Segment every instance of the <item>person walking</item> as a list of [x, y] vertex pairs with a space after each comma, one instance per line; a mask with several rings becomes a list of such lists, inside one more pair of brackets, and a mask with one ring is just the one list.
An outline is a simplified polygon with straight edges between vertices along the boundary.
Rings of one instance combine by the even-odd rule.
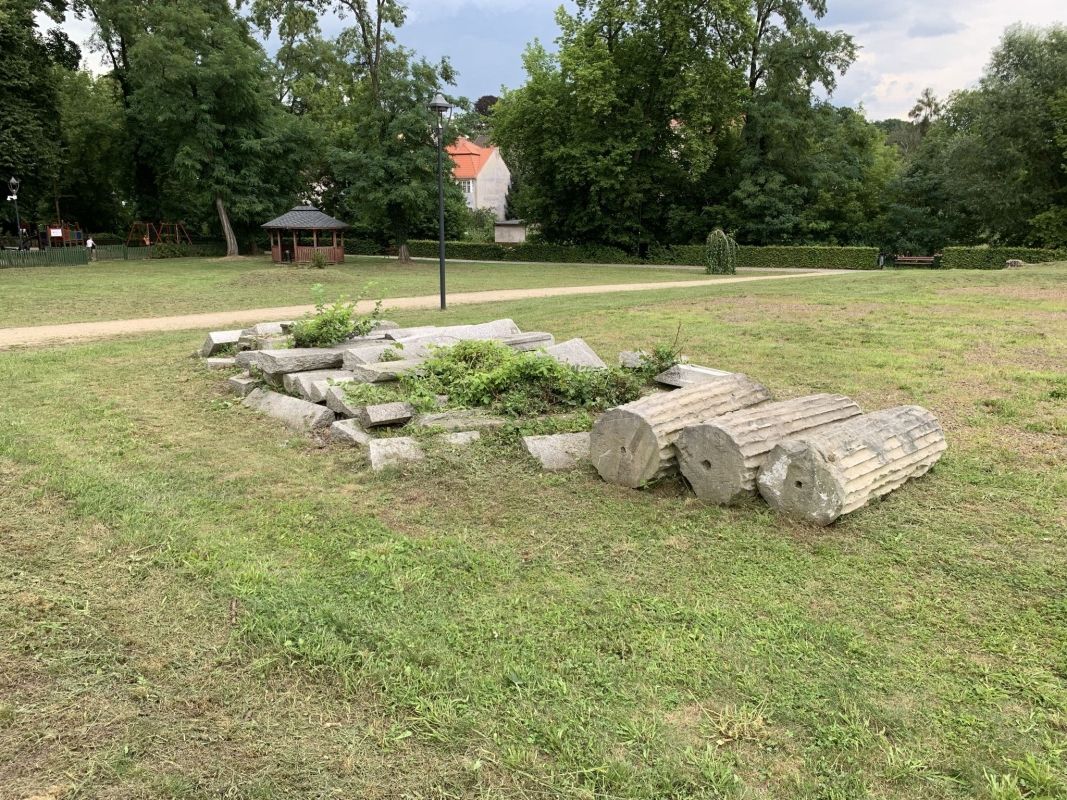
[[95, 261], [95, 251], [96, 247], [95, 242], [90, 235], [86, 240], [85, 245], [88, 251], [89, 259], [90, 262]]

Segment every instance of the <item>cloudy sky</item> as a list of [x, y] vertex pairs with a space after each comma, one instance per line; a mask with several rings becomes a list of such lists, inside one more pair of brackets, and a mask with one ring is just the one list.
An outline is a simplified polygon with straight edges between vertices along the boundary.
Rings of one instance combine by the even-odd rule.
[[[833, 100], [841, 105], [863, 105], [869, 118], [903, 117], [923, 88], [930, 85], [939, 97], [974, 83], [1005, 28], [1016, 22], [1040, 26], [1067, 21], [1067, 6], [1059, 0], [828, 0], [829, 13], [820, 24], [851, 33], [861, 48], [857, 62], [841, 81]], [[525, 45], [536, 37], [549, 45], [558, 34], [553, 16], [561, 0], [408, 0], [408, 22], [399, 32], [400, 42], [434, 60], [447, 54], [460, 73], [458, 93], [474, 99], [484, 94], [498, 94], [501, 86], [516, 87], [523, 82], [521, 55]], [[89, 34], [84, 24], [67, 22], [73, 38], [82, 42]]]

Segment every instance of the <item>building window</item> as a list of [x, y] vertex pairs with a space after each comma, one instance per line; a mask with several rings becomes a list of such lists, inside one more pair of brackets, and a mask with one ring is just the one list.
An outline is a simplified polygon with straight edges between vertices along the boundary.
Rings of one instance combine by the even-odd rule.
[[474, 180], [462, 180], [458, 181], [460, 187], [464, 193], [468, 194], [472, 194], [474, 190]]

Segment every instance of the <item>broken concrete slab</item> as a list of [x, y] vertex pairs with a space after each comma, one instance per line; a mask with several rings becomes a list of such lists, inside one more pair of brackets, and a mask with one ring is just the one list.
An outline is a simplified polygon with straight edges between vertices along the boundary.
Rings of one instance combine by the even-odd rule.
[[236, 359], [232, 357], [212, 357], [203, 359], [202, 363], [207, 369], [214, 370], [223, 370], [235, 368], [237, 366]]
[[457, 447], [466, 447], [471, 445], [478, 441], [481, 437], [481, 432], [474, 430], [470, 431], [461, 431], [443, 434], [441, 438], [444, 443], [450, 446]]
[[351, 370], [356, 381], [371, 383], [379, 383], [395, 381], [404, 375], [412, 374], [421, 367], [422, 360], [403, 360], [401, 361], [391, 361], [372, 364], [351, 364]]
[[208, 333], [204, 343], [201, 348], [200, 353], [203, 358], [208, 358], [213, 356], [222, 350], [228, 347], [235, 346], [241, 337], [241, 330], [231, 330], [229, 331], [216, 331]]
[[482, 430], [490, 430], [502, 427], [506, 424], [506, 420], [474, 410], [463, 409], [422, 414], [415, 420], [414, 425], [424, 428], [439, 428], [446, 431]]
[[416, 440], [410, 437], [393, 437], [395, 438], [372, 439], [369, 444], [369, 454], [372, 470], [377, 471], [407, 463], [421, 461], [425, 458], [422, 448]]
[[251, 393], [258, 385], [258, 380], [248, 375], [238, 375], [228, 379], [227, 384], [232, 393], [240, 397], [244, 397]]
[[256, 363], [265, 373], [283, 374], [340, 368], [343, 360], [343, 350], [332, 348], [289, 348], [291, 349], [260, 351]]
[[327, 427], [336, 419], [334, 412], [322, 406], [310, 403], [304, 400], [264, 389], [256, 388], [243, 400], [243, 405], [251, 409], [278, 419], [291, 429], [300, 432], [308, 432]]
[[590, 449], [590, 434], [585, 432], [523, 437], [523, 444], [529, 454], [540, 462], [544, 471], [558, 471], [576, 468], [580, 460], [588, 460]]
[[323, 397], [321, 393], [315, 396], [313, 384], [331, 379], [345, 379], [352, 380], [352, 373], [344, 370], [313, 370], [308, 372], [288, 373], [283, 375], [283, 387], [285, 391], [316, 403], [323, 402]]
[[330, 442], [363, 448], [368, 447], [374, 438], [368, 433], [353, 419], [337, 420], [331, 424], [329, 430]]
[[363, 428], [368, 429], [387, 426], [406, 424], [415, 415], [415, 410], [410, 403], [402, 402], [393, 402], [367, 405], [360, 408], [357, 416]]
[[572, 339], [546, 348], [544, 352], [559, 362], [582, 368], [602, 369], [606, 368], [606, 364], [581, 337]]
[[682, 388], [723, 378], [735, 374], [730, 372], [691, 364], [677, 364], [655, 376], [654, 380], [661, 384], [678, 388]]
[[330, 386], [326, 391], [324, 395], [326, 406], [337, 414], [344, 417], [353, 418], [358, 415], [360, 404], [352, 403], [348, 398], [343, 385]]

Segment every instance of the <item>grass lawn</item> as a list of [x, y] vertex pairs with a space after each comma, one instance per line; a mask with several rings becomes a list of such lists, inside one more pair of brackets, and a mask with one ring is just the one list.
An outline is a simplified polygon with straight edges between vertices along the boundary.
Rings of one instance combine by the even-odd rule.
[[462, 455], [434, 449], [428, 462], [392, 474], [372, 475], [356, 451], [318, 447], [243, 409], [191, 357], [200, 331], [0, 354], [0, 795], [127, 798], [840, 798], [1064, 798], [1067, 783], [1067, 263], [1005, 272], [899, 272], [523, 302], [394, 315], [400, 322], [463, 322], [510, 315], [525, 329], [583, 336], [604, 355], [673, 338], [679, 325], [693, 361], [749, 373], [783, 397], [838, 390], [871, 409], [915, 401], [935, 411], [945, 428], [951, 449], [929, 475], [825, 530], [778, 519], [758, 502], [732, 509], [702, 507], [674, 481], [641, 492], [605, 485], [590, 471], [546, 476], [532, 467], [511, 435], [487, 439]]
[[[346, 263], [323, 270], [301, 269], [273, 264], [267, 257], [242, 259], [169, 259], [134, 262], [103, 262], [83, 267], [41, 267], [0, 270], [0, 327], [120, 319], [309, 304], [314, 301], [310, 289], [316, 283], [326, 286], [328, 298], [342, 294], [358, 296], [369, 283], [368, 297], [397, 297], [435, 294], [438, 288], [438, 265], [422, 261], [403, 265], [390, 258], [350, 258]], [[448, 288], [453, 292], [519, 288], [687, 280], [701, 275], [684, 269], [564, 264], [448, 263]]]

